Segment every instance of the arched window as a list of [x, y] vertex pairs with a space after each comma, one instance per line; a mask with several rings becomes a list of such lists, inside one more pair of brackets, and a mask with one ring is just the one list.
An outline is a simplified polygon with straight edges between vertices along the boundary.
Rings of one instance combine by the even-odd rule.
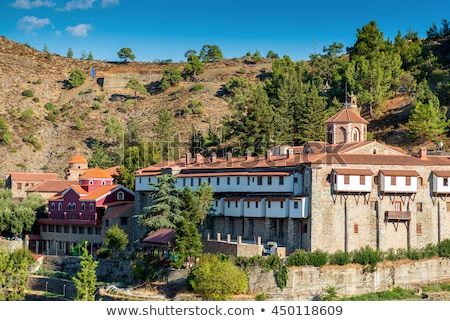
[[86, 210], [86, 206], [85, 203], [82, 203], [81, 206], [81, 211], [85, 211]]
[[93, 185], [94, 183], [91, 179], [89, 182], [89, 185]]
[[356, 128], [354, 128], [352, 132], [352, 140], [353, 142], [357, 142], [361, 139], [359, 139], [360, 135], [359, 134], [359, 130]]
[[53, 201], [51, 204], [51, 210], [54, 211], [55, 209], [55, 204]]
[[372, 153], [375, 154], [377, 154], [377, 149], [373, 149]]
[[61, 211], [62, 209], [62, 203], [58, 203], [58, 210]]
[[89, 204], [89, 209], [90, 211], [94, 211], [94, 204], [92, 203]]
[[106, 185], [106, 182], [104, 181], [103, 180], [101, 184], [103, 185]]
[[117, 193], [117, 200], [124, 200], [124, 193], [121, 191]]

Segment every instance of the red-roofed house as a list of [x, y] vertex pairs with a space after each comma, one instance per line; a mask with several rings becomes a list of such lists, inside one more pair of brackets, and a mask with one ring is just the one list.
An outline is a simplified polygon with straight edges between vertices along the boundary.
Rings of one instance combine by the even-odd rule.
[[29, 246], [37, 252], [41, 250], [48, 254], [64, 255], [69, 253], [70, 247], [84, 241], [89, 241], [88, 249], [93, 253], [100, 248], [106, 232], [108, 228], [116, 224], [131, 236], [132, 229], [130, 219], [134, 213], [134, 193], [122, 185], [113, 184], [113, 178], [104, 170], [97, 168], [92, 168], [84, 171], [78, 178], [78, 184], [72, 184], [61, 192], [48, 199], [48, 215], [37, 218], [39, 237], [31, 241]]
[[14, 172], [8, 174], [6, 180], [6, 188], [9, 188], [12, 192], [14, 198], [22, 198], [26, 197], [28, 190], [33, 187], [47, 180], [57, 180], [57, 173], [30, 173]]
[[350, 104], [326, 121], [327, 134], [323, 141], [306, 143], [300, 147], [278, 146], [260, 156], [233, 157], [229, 152], [223, 157], [218, 157], [214, 154], [204, 158], [187, 155], [184, 159], [156, 164], [136, 171], [135, 193], [136, 197], [135, 215], [142, 213], [142, 208], [150, 204], [150, 192], [159, 175], [170, 174], [176, 177], [176, 187], [190, 186], [193, 191], [205, 181], [215, 189], [213, 205], [215, 215], [211, 217], [212, 224], [201, 226], [202, 237], [219, 234], [227, 238], [251, 241], [261, 237], [262, 242], [276, 242], [278, 246], [285, 246], [287, 255], [298, 249], [312, 251], [319, 249], [330, 253], [356, 250], [366, 246], [383, 251], [390, 249], [419, 249], [450, 237], [450, 157], [446, 153], [430, 155], [423, 147], [418, 154], [409, 154], [398, 148], [375, 141], [367, 141], [367, 121], [360, 116], [356, 103], [356, 97], [352, 96]]

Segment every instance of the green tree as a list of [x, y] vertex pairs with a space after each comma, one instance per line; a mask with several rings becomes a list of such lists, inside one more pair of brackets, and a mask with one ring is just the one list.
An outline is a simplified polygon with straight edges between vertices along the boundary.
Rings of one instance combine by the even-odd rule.
[[233, 295], [245, 293], [248, 288], [248, 282], [246, 274], [229, 259], [220, 259], [219, 256], [207, 254], [200, 259], [198, 265], [191, 269], [188, 277], [189, 283], [195, 293], [199, 294], [206, 300], [229, 300]]
[[166, 108], [162, 108], [158, 113], [158, 119], [154, 123], [151, 129], [155, 137], [155, 141], [158, 146], [160, 146], [161, 156], [163, 160], [167, 160], [173, 158], [174, 136], [176, 132], [175, 126], [176, 124], [172, 113]]
[[122, 48], [117, 52], [119, 59], [122, 59], [125, 63], [129, 60], [133, 61], [135, 60], [135, 56], [132, 52], [131, 48]]
[[170, 87], [174, 86], [179, 83], [182, 79], [182, 72], [175, 67], [171, 67], [169, 68], [164, 70], [162, 78], [160, 84], [159, 88], [164, 91]]
[[424, 102], [420, 101], [415, 102], [406, 126], [409, 134], [411, 138], [420, 140], [422, 142], [429, 140], [436, 142], [441, 139], [443, 139], [448, 129], [449, 123], [450, 123], [446, 116], [446, 110], [442, 109], [441, 108], [438, 98], [433, 95]]
[[72, 48], [69, 48], [67, 53], [66, 56], [68, 58], [73, 58], [74, 54]]
[[204, 73], [205, 68], [204, 65], [199, 59], [196, 55], [190, 55], [187, 60], [187, 63], [184, 68], [183, 72], [184, 74], [184, 78], [186, 79], [190, 78], [191, 79], [195, 79], [196, 76], [201, 74]]
[[129, 240], [128, 241], [128, 236], [125, 231], [120, 228], [117, 224], [115, 224], [107, 230], [106, 233], [105, 237], [104, 242], [107, 248], [110, 249], [113, 254], [124, 250], [128, 244]]
[[97, 282], [96, 269], [99, 263], [93, 259], [92, 255], [88, 254], [87, 250], [83, 248], [83, 252], [80, 263], [81, 269], [72, 279], [75, 285], [77, 292], [75, 300], [80, 301], [95, 301], [96, 284]]
[[313, 85], [312, 85], [309, 92], [306, 95], [306, 102], [305, 107], [302, 111], [301, 120], [297, 125], [298, 131], [298, 139], [300, 142], [313, 141], [325, 141], [325, 129], [324, 122], [330, 115], [327, 111], [327, 107], [326, 103], [325, 98], [320, 96], [317, 88]]
[[112, 144], [116, 144], [119, 140], [124, 138], [125, 130], [118, 119], [115, 117], [109, 117], [105, 122], [105, 132], [106, 136], [112, 139]]
[[35, 262], [31, 252], [26, 249], [18, 249], [8, 254], [3, 248], [0, 248], [0, 301], [22, 301], [25, 299], [25, 295], [27, 288], [28, 269]]
[[271, 59], [279, 59], [279, 55], [272, 50], [269, 50], [266, 55], [266, 58]]
[[89, 165], [92, 167], [103, 168], [107, 168], [113, 165], [111, 162], [111, 160], [106, 152], [105, 148], [101, 143], [100, 141], [96, 139], [91, 147], [93, 151], [91, 156], [88, 160]]
[[197, 51], [192, 49], [189, 50], [188, 49], [184, 55], [184, 57], [189, 58], [189, 56], [193, 55], [197, 55]]
[[81, 70], [79, 69], [72, 69], [70, 73], [70, 76], [67, 82], [67, 88], [70, 89], [78, 87], [84, 84], [85, 81], [87, 77], [85, 73]]
[[198, 230], [199, 225], [203, 223], [208, 214], [211, 212], [214, 190], [212, 186], [204, 182], [193, 192], [188, 185], [185, 187], [181, 194], [182, 206], [181, 205], [182, 217], [176, 227], [176, 238], [174, 242], [174, 249], [179, 256], [178, 265], [181, 265], [189, 257], [199, 257], [202, 252], [202, 247], [201, 236]]
[[152, 189], [150, 192], [150, 198], [152, 201], [151, 205], [143, 208], [144, 213], [139, 216], [138, 220], [141, 225], [148, 228], [152, 231], [161, 228], [176, 228], [176, 226], [182, 219], [181, 205], [182, 205], [180, 198], [180, 189], [175, 187], [176, 178], [169, 174], [164, 174], [156, 177], [159, 182], [151, 182]]
[[47, 201], [39, 195], [33, 195], [28, 196], [22, 201], [13, 200], [11, 190], [0, 190], [0, 232], [4, 232], [9, 234], [16, 235], [22, 234], [25, 231], [30, 231], [36, 219], [36, 212], [42, 212]]
[[90, 51], [86, 59], [91, 61], [92, 60], [94, 59], [93, 56], [92, 52]]
[[221, 50], [217, 45], [213, 45], [205, 44], [200, 51], [199, 55], [199, 59], [203, 62], [206, 62], [219, 61], [223, 59], [223, 55]]
[[138, 100], [137, 94], [138, 92], [142, 94], [147, 95], [149, 94], [147, 90], [141, 83], [138, 79], [134, 78], [131, 78], [128, 82], [125, 88], [134, 90], [134, 94], [135, 104], [137, 104], [137, 98]]

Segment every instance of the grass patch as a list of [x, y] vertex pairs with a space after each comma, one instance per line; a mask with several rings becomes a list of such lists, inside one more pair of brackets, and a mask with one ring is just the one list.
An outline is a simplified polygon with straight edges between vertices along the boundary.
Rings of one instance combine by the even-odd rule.
[[339, 299], [342, 301], [389, 301], [404, 300], [417, 299], [416, 290], [409, 290], [403, 289], [399, 287], [396, 287], [391, 290], [379, 292], [370, 293], [362, 295], [344, 298]]

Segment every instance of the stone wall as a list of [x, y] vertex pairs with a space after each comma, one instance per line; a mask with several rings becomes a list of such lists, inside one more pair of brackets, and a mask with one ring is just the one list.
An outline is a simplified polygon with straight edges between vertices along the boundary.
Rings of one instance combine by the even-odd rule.
[[360, 295], [372, 292], [378, 292], [388, 290], [396, 286], [408, 289], [413, 289], [426, 284], [433, 284], [450, 281], [450, 259], [433, 259], [420, 261], [389, 262], [379, 264], [375, 272], [365, 272], [361, 265], [350, 265], [342, 266], [328, 265], [320, 268], [309, 266], [289, 268], [287, 287], [281, 291], [277, 286], [272, 272], [266, 273], [254, 271], [250, 277], [249, 288], [251, 293], [265, 293], [272, 300], [313, 300], [324, 293], [324, 289], [330, 286], [335, 288], [339, 297]]
[[[96, 270], [96, 274], [99, 281], [132, 283], [133, 273], [130, 260], [97, 259], [99, 263]], [[80, 269], [80, 257], [62, 256], [45, 256], [44, 258], [43, 267], [47, 270], [64, 272], [74, 276]]]

